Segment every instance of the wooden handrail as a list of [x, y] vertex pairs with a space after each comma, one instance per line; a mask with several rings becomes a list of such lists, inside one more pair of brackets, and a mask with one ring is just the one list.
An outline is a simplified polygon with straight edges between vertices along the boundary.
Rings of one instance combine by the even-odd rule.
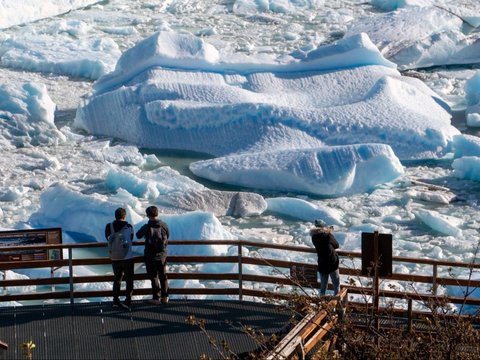
[[[288, 250], [298, 252], [302, 252], [316, 254], [315, 248], [304, 246], [284, 245], [280, 244], [259, 242], [243, 240], [169, 240], [169, 244], [174, 246], [179, 245], [238, 245], [249, 247], [267, 248], [281, 250]], [[106, 242], [95, 242], [91, 243], [81, 243], [61, 244], [14, 246], [0, 247], [0, 252], [15, 251], [29, 249], [43, 250], [52, 249], [58, 249], [103, 248], [107, 247]], [[393, 256], [391, 261], [400, 262], [449, 267], [480, 269], [480, 263], [473, 262], [469, 263], [448, 261], [422, 258], [413, 258]], [[347, 258], [361, 258], [361, 252], [337, 250], [339, 256]], [[133, 246], [144, 246], [144, 241], [134, 241]]]
[[[235, 263], [239, 260], [237, 256], [168, 256], [168, 263], [178, 263], [182, 264], [191, 263]], [[0, 262], [0, 269], [7, 269], [11, 270], [15, 269], [51, 267], [65, 267], [69, 265], [69, 260], [43, 260], [41, 261], [9, 262]], [[316, 265], [282, 260], [271, 259], [242, 257], [243, 264], [266, 266], [270, 266], [274, 268], [288, 268], [292, 266], [306, 266], [315, 269]], [[440, 285], [460, 286], [473, 288], [480, 287], [480, 280], [460, 279], [436, 277], [436, 283]], [[415, 283], [433, 283], [434, 278], [430, 276], [403, 274], [394, 273], [389, 279], [393, 280], [410, 282]], [[85, 265], [108, 265], [112, 262], [106, 257], [94, 258], [72, 259], [72, 265], [76, 266]], [[341, 268], [339, 272], [343, 275], [362, 277], [360, 270], [345, 268]], [[143, 257], [137, 255], [134, 259], [135, 263], [143, 263]], [[245, 281], [249, 276], [250, 275], [244, 274]], [[9, 283], [1, 283], [5, 286], [10, 286]]]
[[[239, 273], [204, 273], [200, 272], [186, 273], [169, 273], [170, 279], [224, 280], [237, 281], [239, 285], [238, 293], [242, 296], [254, 296], [252, 290], [244, 288], [244, 283], [257, 282], [271, 284], [295, 285], [289, 277], [280, 269], [287, 269], [293, 266], [300, 266], [315, 269], [317, 264], [246, 256], [242, 255], [241, 247], [256, 248], [263, 248], [310, 253], [315, 254], [315, 249], [304, 246], [295, 246], [240, 240], [170, 240], [168, 246], [186, 245], [190, 246], [213, 245], [235, 245], [239, 248], [238, 255], [224, 256], [196, 256], [178, 255], [168, 256], [168, 264], [230, 263], [239, 265]], [[426, 259], [416, 259], [401, 257], [393, 257], [393, 261], [432, 265], [434, 270], [431, 275], [415, 275], [395, 273], [388, 279], [416, 283], [429, 283], [435, 287], [439, 285], [459, 286], [473, 288], [480, 287], [480, 280], [459, 279], [448, 277], [438, 277], [436, 274], [438, 266], [446, 266], [455, 268], [479, 268], [480, 264], [461, 263]], [[70, 259], [31, 261], [6, 261], [0, 262], [0, 270], [10, 270], [30, 268], [69, 268], [73, 269], [78, 266], [107, 265], [111, 263], [109, 257], [81, 258], [75, 258]], [[68, 278], [55, 277], [49, 278], [9, 280], [0, 280], [0, 289], [15, 286], [50, 285], [60, 285], [113, 281], [112, 275], [77, 276], [73, 274]], [[108, 245], [104, 242], [96, 243], [41, 245], [30, 245], [28, 249], [42, 250], [49, 249], [68, 249], [69, 253], [76, 249], [97, 248], [104, 248]], [[408, 298], [420, 301], [439, 299], [435, 294], [413, 294], [404, 292], [382, 291], [381, 296], [404, 299]], [[268, 266], [276, 270], [276, 274], [270, 275], [259, 275], [249, 274], [241, 270], [242, 265]], [[480, 299], [456, 297], [447, 297], [452, 303], [480, 305]], [[341, 266], [340, 273], [344, 275], [359, 277], [364, 277], [359, 270]], [[370, 288], [346, 286], [352, 294], [369, 294]], [[357, 252], [338, 251], [340, 256], [355, 259], [362, 256]], [[25, 246], [0, 247], [0, 254], [3, 252], [25, 250]], [[135, 274], [135, 280], [143, 280], [147, 278], [144, 273]], [[134, 263], [143, 263], [143, 256], [134, 256]], [[144, 246], [144, 241], [135, 241], [133, 246]], [[220, 288], [206, 291], [210, 293], [218, 290], [219, 294], [226, 289]], [[70, 296], [79, 297], [80, 292], [73, 290]], [[0, 301], [6, 301], [6, 294], [0, 294]], [[52, 292], [42, 294], [47, 298]], [[9, 294], [7, 298], [11, 299], [14, 294]], [[31, 294], [31, 298], [41, 299], [36, 297]], [[318, 282], [312, 286], [319, 287]], [[182, 294], [186, 291], [178, 289]]]

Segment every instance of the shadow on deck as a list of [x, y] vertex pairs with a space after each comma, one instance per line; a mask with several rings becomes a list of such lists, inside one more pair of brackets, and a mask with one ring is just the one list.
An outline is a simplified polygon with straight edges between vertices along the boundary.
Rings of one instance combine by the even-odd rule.
[[186, 318], [192, 314], [198, 319], [204, 319], [208, 333], [212, 337], [219, 343], [223, 340], [228, 344], [232, 351], [238, 354], [255, 350], [257, 346], [254, 340], [241, 329], [242, 325], [251, 327], [267, 336], [276, 333], [284, 333], [289, 324], [290, 313], [278, 309], [272, 305], [242, 301], [174, 300], [167, 304], [157, 306], [148, 304], [144, 301], [133, 302], [131, 311], [111, 307], [113, 303], [92, 303], [44, 305], [0, 308], [0, 338], [9, 344], [8, 350], [0, 352], [0, 358], [11, 359], [25, 359], [21, 347], [22, 343], [31, 339], [37, 345], [32, 354], [35, 359], [198, 359], [202, 353], [214, 359], [222, 358], [213, 348], [205, 335], [198, 328], [187, 323]]

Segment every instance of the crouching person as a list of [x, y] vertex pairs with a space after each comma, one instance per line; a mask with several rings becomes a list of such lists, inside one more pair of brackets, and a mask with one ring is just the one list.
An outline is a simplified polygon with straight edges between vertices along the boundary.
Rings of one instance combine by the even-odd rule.
[[148, 301], [152, 304], [157, 305], [161, 303], [168, 303], [168, 280], [166, 274], [167, 247], [169, 235], [169, 230], [167, 224], [158, 218], [158, 208], [155, 206], [149, 206], [146, 211], [148, 222], [137, 231], [136, 236], [138, 239], [145, 238], [145, 243], [144, 256], [147, 274], [151, 282], [152, 290], [152, 298]]

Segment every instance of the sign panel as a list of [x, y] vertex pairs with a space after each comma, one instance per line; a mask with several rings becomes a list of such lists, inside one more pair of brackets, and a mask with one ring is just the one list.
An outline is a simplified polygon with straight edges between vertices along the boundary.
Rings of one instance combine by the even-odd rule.
[[[28, 249], [28, 245], [61, 244], [62, 242], [62, 233], [61, 228], [48, 228], [46, 229], [33, 229], [23, 230], [1, 231], [0, 234], [0, 261], [21, 261], [44, 260], [53, 260], [62, 259], [62, 249]], [[25, 249], [8, 251], [1, 251], [1, 248], [8, 246], [25, 246]]]
[[290, 276], [293, 281], [298, 284], [304, 286], [316, 287], [317, 283], [317, 275], [318, 269], [312, 267], [292, 265], [290, 268]]
[[[378, 276], [384, 277], [392, 275], [392, 234], [383, 234], [377, 232], [377, 233], [361, 233], [362, 257], [362, 274], [372, 276], [374, 275], [375, 260], [377, 262], [378, 270]], [[375, 240], [376, 236], [378, 240]], [[377, 241], [377, 244], [374, 242]]]

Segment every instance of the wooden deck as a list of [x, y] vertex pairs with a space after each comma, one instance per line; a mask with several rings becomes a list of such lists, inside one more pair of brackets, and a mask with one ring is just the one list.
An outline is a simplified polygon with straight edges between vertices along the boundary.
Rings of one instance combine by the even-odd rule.
[[220, 344], [223, 339], [234, 353], [239, 354], [255, 350], [257, 346], [253, 339], [242, 330], [241, 326], [248, 326], [267, 335], [285, 333], [289, 325], [290, 314], [279, 310], [272, 305], [242, 301], [186, 300], [171, 300], [170, 303], [156, 306], [143, 301], [134, 302], [131, 311], [120, 308], [112, 308], [112, 303], [86, 303], [51, 305], [42, 305], [0, 308], [0, 338], [8, 344], [8, 349], [0, 351], [0, 359], [25, 359], [20, 344], [31, 339], [37, 345], [33, 352], [33, 359], [197, 359], [203, 354], [215, 359], [223, 358], [209, 343], [209, 339], [197, 327], [186, 322], [186, 318], [191, 315], [204, 320], [208, 334]]
[[[176, 300], [164, 306], [152, 306], [144, 302], [136, 302], [131, 312], [112, 308], [110, 303], [99, 302], [112, 297], [111, 260], [100, 250], [107, 247], [105, 243], [60, 244], [0, 247], [0, 254], [6, 253], [8, 258], [0, 258], [0, 306], [17, 302], [26, 306], [0, 307], [0, 359], [24, 359], [20, 345], [30, 339], [36, 344], [33, 359], [199, 359], [202, 354], [211, 358], [224, 358], [209, 343], [209, 339], [196, 327], [185, 323], [186, 318], [191, 315], [205, 320], [208, 333], [218, 343], [224, 341], [235, 355], [253, 351], [258, 347], [253, 340], [241, 330], [242, 325], [252, 327], [268, 336], [275, 332], [284, 335], [289, 323], [289, 314], [280, 312], [272, 305], [241, 301], [247, 299], [285, 299], [300, 286], [314, 294], [320, 285], [315, 277], [302, 279], [300, 269], [311, 269], [316, 275], [315, 252], [314, 248], [237, 240], [174, 240], [168, 246], [203, 246], [222, 245], [237, 246], [237, 253], [219, 256], [179, 255], [168, 256], [169, 279], [178, 281], [195, 280], [206, 285], [202, 287], [170, 286], [169, 292]], [[428, 292], [384, 290], [376, 290], [370, 286], [342, 285], [345, 295], [342, 301], [349, 306], [375, 308], [381, 297], [388, 302], [398, 300], [399, 306], [389, 310], [400, 316], [392, 326], [409, 328], [418, 326], [415, 321], [426, 314], [413, 312], [415, 304], [441, 303], [446, 302], [470, 309], [480, 307], [480, 298], [437, 295], [439, 285], [456, 288], [457, 292], [480, 287], [480, 281], [471, 273], [480, 270], [479, 263], [461, 263], [424, 259], [393, 257], [395, 263], [417, 264], [426, 270], [420, 274], [393, 273], [387, 281], [398, 281], [415, 290], [415, 284], [430, 284]], [[338, 251], [342, 259], [341, 275], [349, 279], [371, 278], [358, 269], [360, 253]], [[177, 264], [211, 264], [230, 264], [228, 272], [179, 271]], [[43, 269], [41, 278], [7, 279], [5, 270]], [[41, 260], [16, 260], [10, 257], [16, 253], [58, 253], [59, 249], [65, 258], [54, 256]], [[139, 265], [134, 280], [149, 280], [143, 268], [143, 256], [134, 256], [134, 262]], [[284, 260], [276, 251], [296, 252], [302, 254], [302, 262]], [[151, 289], [143, 283], [133, 291], [135, 296], [151, 296]], [[300, 343], [308, 347], [323, 338], [315, 332], [312, 336], [315, 342], [302, 337]], [[258, 257], [253, 249], [272, 249], [271, 258]], [[76, 269], [91, 266], [97, 267], [96, 272], [86, 275]], [[263, 268], [257, 273], [243, 270], [245, 265]], [[207, 298], [211, 300], [185, 300], [187, 296]], [[31, 305], [33, 302], [47, 304], [70, 302], [62, 305]], [[310, 324], [298, 331], [305, 335], [310, 329]], [[375, 302], [364, 304], [365, 296], [373, 298]], [[134, 246], [144, 247], [144, 242], [135, 242]], [[25, 287], [35, 287], [34, 291], [27, 291]], [[248, 255], [243, 252], [244, 248], [249, 248]], [[225, 298], [238, 300], [220, 301]], [[382, 327], [391, 325], [382, 322]]]

